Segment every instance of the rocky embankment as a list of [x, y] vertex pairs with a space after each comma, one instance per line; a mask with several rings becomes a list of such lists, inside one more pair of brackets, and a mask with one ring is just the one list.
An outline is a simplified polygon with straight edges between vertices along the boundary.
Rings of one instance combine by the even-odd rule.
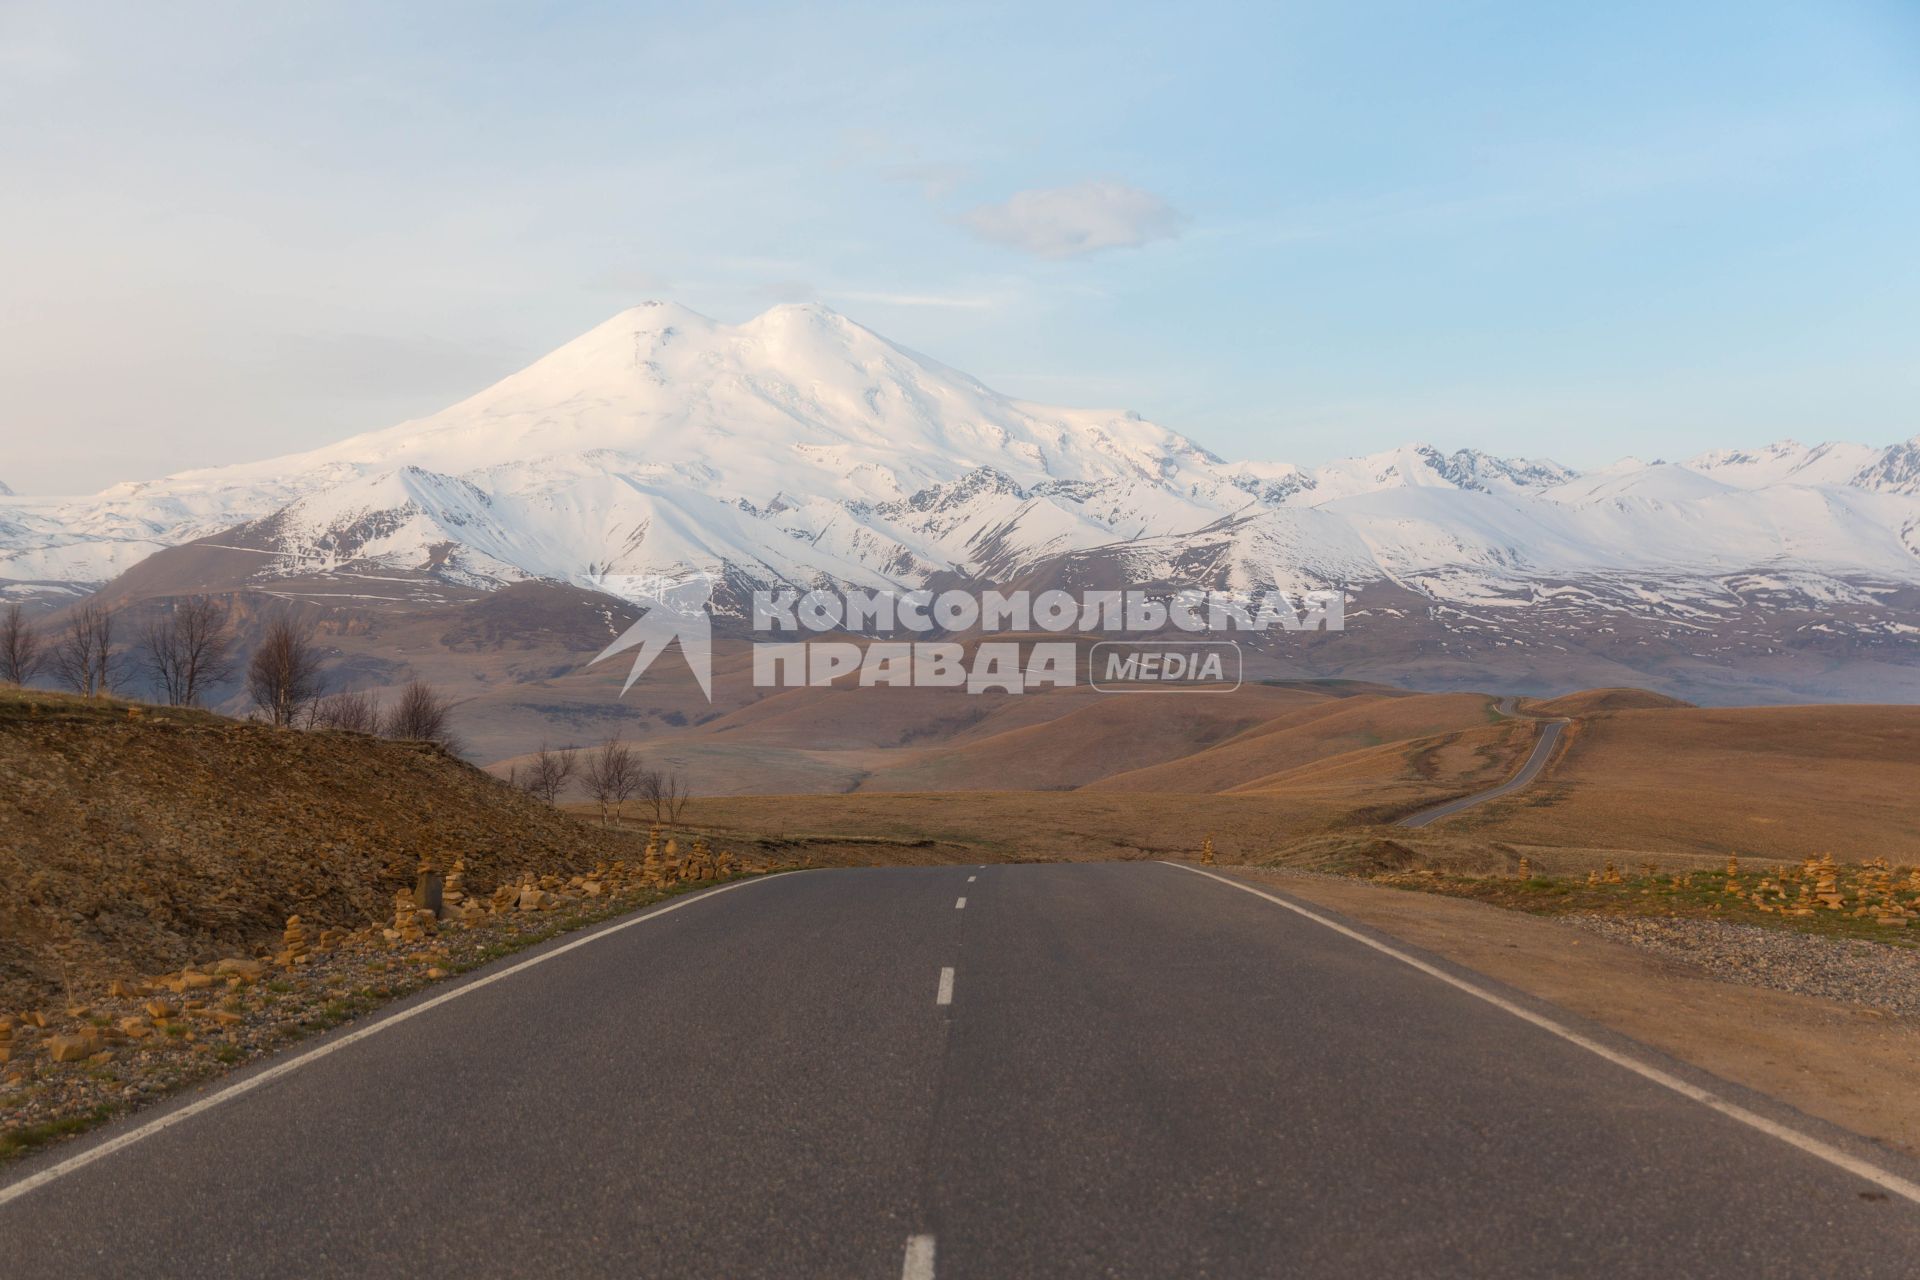
[[695, 840], [683, 856], [676, 842], [655, 833], [637, 859], [607, 861], [571, 875], [522, 873], [475, 893], [464, 860], [443, 870], [429, 861], [417, 867], [415, 887], [395, 891], [388, 919], [353, 929], [320, 927], [297, 915], [287, 919], [276, 938], [252, 954], [238, 954], [145, 977], [119, 978], [66, 1004], [0, 1015], [0, 1158], [248, 1061], [417, 989], [568, 929], [634, 909], [673, 893], [764, 870]]
[[638, 834], [605, 830], [555, 810], [428, 744], [390, 741], [352, 733], [287, 731], [196, 712], [13, 690], [0, 695], [0, 913], [0, 1012], [70, 1005], [115, 979], [255, 955], [272, 944], [293, 914], [314, 930], [352, 931], [390, 918], [394, 892], [412, 886], [422, 860], [448, 866], [459, 857], [475, 884], [519, 883], [523, 875], [573, 877], [601, 863], [640, 855]]

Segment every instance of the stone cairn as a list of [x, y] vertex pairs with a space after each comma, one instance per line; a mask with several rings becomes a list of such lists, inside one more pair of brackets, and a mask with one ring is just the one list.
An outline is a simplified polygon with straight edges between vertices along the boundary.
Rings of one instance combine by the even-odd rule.
[[1532, 875], [1532, 870], [1529, 858], [1523, 854], [1519, 859], [1516, 871], [1517, 878], [1523, 881], [1531, 879]]
[[384, 932], [389, 942], [417, 943], [435, 931], [436, 917], [432, 910], [420, 906], [412, 890], [402, 889], [396, 892], [394, 900], [394, 921], [392, 927]]
[[661, 840], [660, 829], [657, 825], [651, 828], [643, 856], [643, 877], [646, 884], [657, 887], [665, 882], [665, 871], [660, 854]]
[[278, 958], [282, 964], [289, 967], [306, 963], [310, 951], [302, 918], [298, 914], [288, 917], [283, 933], [283, 949]]
[[1200, 853], [1200, 864], [1210, 866], [1217, 864], [1214, 845], [1210, 834], [1204, 838]]
[[437, 865], [430, 860], [424, 859], [417, 864], [416, 879], [413, 895], [416, 908], [430, 912], [436, 920], [443, 916], [445, 907], [444, 890], [444, 877]]
[[686, 863], [683, 869], [683, 878], [690, 880], [704, 880], [713, 878], [712, 855], [711, 848], [703, 836], [696, 836], [692, 842]]
[[1750, 892], [1737, 882], [1737, 860], [1730, 856], [1726, 892], [1761, 912], [1808, 919], [1822, 911], [1844, 911], [1853, 919], [1869, 919], [1884, 927], [1905, 927], [1918, 913], [1900, 899], [1900, 893], [1920, 893], [1920, 870], [1910, 871], [1905, 881], [1896, 881], [1892, 867], [1881, 857], [1864, 862], [1851, 891], [1842, 885], [1842, 871], [1830, 854], [1805, 858], [1799, 865], [1776, 876], [1764, 874]]
[[1813, 868], [1816, 880], [1813, 895], [1824, 909], [1839, 910], [1844, 906], [1844, 899], [1837, 886], [1837, 868], [1830, 854], [1825, 854]]
[[[1860, 895], [1860, 904], [1854, 914], [1858, 916], [1871, 916], [1878, 926], [1905, 928], [1915, 913], [1901, 903], [1897, 896], [1898, 888], [1894, 880], [1892, 868], [1884, 859], [1875, 859], [1867, 864], [1868, 869], [1865, 883]], [[1869, 894], [1878, 901], [1869, 903]]]

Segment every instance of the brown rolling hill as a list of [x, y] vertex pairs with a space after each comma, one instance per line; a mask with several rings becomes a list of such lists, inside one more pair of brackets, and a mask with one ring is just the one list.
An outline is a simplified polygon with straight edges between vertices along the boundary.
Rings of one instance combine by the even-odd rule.
[[1614, 711], [1692, 707], [1691, 703], [1648, 690], [1630, 687], [1618, 687], [1582, 691], [1551, 699], [1529, 701], [1523, 709], [1529, 714], [1539, 716], [1579, 716]]
[[1920, 707], [1860, 705], [1738, 708], [1656, 708], [1598, 713], [1576, 719], [1564, 749], [1532, 788], [1447, 820], [1448, 832], [1522, 844], [1602, 846], [1646, 850], [1804, 858], [1830, 852], [1842, 862], [1884, 857], [1896, 863], [1920, 863]]
[[1291, 708], [1205, 751], [1158, 766], [1114, 774], [1090, 785], [1100, 788], [1160, 791], [1226, 791], [1258, 788], [1295, 769], [1352, 752], [1489, 725], [1493, 699], [1475, 694], [1427, 695], [1393, 691], [1320, 698]]
[[[855, 839], [929, 839], [991, 857], [1167, 856], [1214, 835], [1222, 857], [1269, 858], [1330, 834], [1379, 828], [1425, 805], [1492, 787], [1513, 774], [1541, 730], [1526, 717], [1498, 717], [1486, 696], [1364, 693], [1343, 698], [1308, 691], [1290, 701], [1274, 700], [1266, 720], [1157, 764], [1113, 771], [1068, 791], [1037, 788], [1184, 741], [1186, 730], [1158, 731], [1151, 716], [1108, 710], [1107, 748], [1069, 740], [1093, 727], [1073, 715], [948, 746], [918, 748], [897, 766], [868, 764], [857, 793], [844, 796], [711, 796], [695, 801], [700, 820]], [[1504, 864], [1531, 850], [1537, 864], [1567, 868], [1650, 854], [1692, 865], [1728, 854], [1797, 859], [1830, 851], [1840, 860], [1920, 861], [1920, 707], [1834, 706], [1710, 709], [1679, 705], [1580, 712], [1631, 700], [1608, 689], [1560, 703], [1573, 721], [1541, 779], [1517, 794], [1459, 814], [1419, 834], [1392, 832], [1394, 842], [1504, 849]], [[893, 795], [875, 784], [892, 778], [919, 784]]]

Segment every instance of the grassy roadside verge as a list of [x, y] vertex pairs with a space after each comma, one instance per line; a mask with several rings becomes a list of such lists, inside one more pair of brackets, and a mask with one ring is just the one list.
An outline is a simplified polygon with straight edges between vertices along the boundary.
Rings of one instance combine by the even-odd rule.
[[[774, 866], [722, 877], [657, 885], [636, 884], [604, 896], [556, 890], [543, 909], [491, 915], [467, 924], [449, 922], [417, 938], [392, 940], [370, 932], [312, 952], [303, 963], [264, 968], [257, 976], [235, 972], [178, 993], [127, 990], [41, 1017], [47, 1026], [18, 1023], [11, 1028], [11, 1064], [0, 1092], [0, 1165], [194, 1086], [202, 1085], [422, 990], [559, 936], [576, 932], [683, 895], [787, 868]], [[69, 1061], [54, 1061], [53, 1046], [90, 1036], [100, 1050]]]
[[1861, 939], [1904, 949], [1920, 948], [1920, 888], [1911, 870], [1897, 874], [1883, 864], [1849, 864], [1833, 867], [1831, 895], [1839, 905], [1827, 906], [1818, 896], [1822, 873], [1815, 865], [1805, 863], [1787, 869], [1762, 871], [1615, 874], [1614, 880], [1603, 872], [1590, 876], [1533, 875], [1504, 877], [1429, 870], [1390, 872], [1361, 877], [1377, 884], [1467, 899], [1541, 916], [1593, 915], [1714, 920], [1825, 937]]

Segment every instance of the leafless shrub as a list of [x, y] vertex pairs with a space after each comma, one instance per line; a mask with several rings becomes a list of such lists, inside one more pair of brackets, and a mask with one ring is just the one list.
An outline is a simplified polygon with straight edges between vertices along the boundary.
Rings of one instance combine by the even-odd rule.
[[382, 718], [381, 732], [386, 736], [399, 739], [437, 743], [452, 753], [458, 747], [450, 726], [450, 715], [453, 704], [424, 681], [416, 679], [404, 686], [399, 697]]
[[313, 703], [308, 718], [309, 727], [372, 734], [379, 733], [381, 719], [378, 707], [370, 693], [363, 691], [342, 691], [319, 698]]
[[276, 726], [290, 727], [296, 724], [321, 691], [320, 653], [308, 634], [286, 618], [274, 620], [249, 663], [247, 677], [248, 691], [258, 709]]
[[666, 824], [678, 824], [688, 799], [688, 783], [678, 771], [642, 770], [637, 790], [642, 801], [651, 807], [655, 823]]
[[65, 627], [55, 641], [51, 655], [54, 674], [63, 685], [84, 696], [103, 696], [109, 692], [115, 675], [115, 655], [112, 648], [112, 615], [102, 604], [90, 600], [75, 607], [70, 614]]
[[47, 655], [41, 635], [27, 623], [23, 606], [18, 601], [9, 604], [0, 619], [0, 681], [16, 685], [24, 685], [36, 675], [44, 664]]
[[550, 805], [555, 804], [575, 769], [575, 759], [569, 752], [551, 750], [544, 741], [533, 759], [523, 768], [516, 766], [510, 778], [518, 786]]
[[146, 667], [169, 706], [196, 706], [207, 689], [231, 676], [235, 665], [231, 655], [233, 637], [227, 625], [226, 611], [209, 597], [199, 596], [174, 602], [165, 615], [148, 624], [140, 640]]
[[600, 806], [603, 826], [611, 824], [611, 818], [632, 795], [640, 784], [642, 773], [631, 749], [616, 734], [588, 753], [581, 771], [582, 782], [588, 794]]

